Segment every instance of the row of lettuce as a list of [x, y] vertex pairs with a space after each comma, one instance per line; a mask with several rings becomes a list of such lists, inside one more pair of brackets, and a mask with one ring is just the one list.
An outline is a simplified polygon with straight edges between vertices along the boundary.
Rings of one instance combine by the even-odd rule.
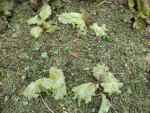
[[[119, 80], [115, 78], [113, 74], [110, 72], [108, 67], [104, 64], [100, 65], [101, 64], [97, 64], [94, 68], [93, 66], [93, 75], [98, 81], [98, 83], [91, 83], [91, 82], [79, 85], [79, 86], [71, 88], [74, 95], [73, 99], [75, 100], [76, 99], [78, 100], [78, 104], [80, 107], [81, 101], [85, 101], [85, 105], [86, 104], [92, 101], [92, 98], [95, 94], [96, 90], [99, 90], [99, 86], [103, 88], [103, 92], [101, 92], [102, 100], [98, 113], [107, 113], [111, 105], [110, 101], [106, 98], [106, 95], [118, 94], [122, 92], [121, 91], [120, 89], [123, 85], [123, 83], [119, 82]], [[36, 99], [38, 98], [41, 92], [45, 92], [47, 93], [51, 92], [54, 99], [56, 100], [60, 100], [64, 98], [64, 96], [67, 96], [67, 89], [65, 81], [65, 77], [62, 70], [57, 68], [58, 67], [51, 67], [49, 71], [49, 78], [44, 78], [44, 77], [39, 79], [34, 82], [31, 82], [26, 88], [23, 93], [23, 95], [29, 99], [29, 100], [33, 98]]]
[[[60, 22], [64, 24], [71, 24], [74, 29], [75, 27], [78, 31], [78, 36], [84, 36], [86, 35], [88, 30], [87, 31], [88, 27], [95, 32], [97, 38], [98, 37], [103, 37], [107, 36], [106, 32], [107, 30], [105, 24], [100, 27], [99, 27], [97, 23], [93, 23], [92, 25], [88, 26], [86, 24], [82, 14], [81, 13], [71, 12], [67, 12], [63, 13], [59, 15], [58, 16], [59, 23]], [[59, 30], [59, 26], [54, 24], [55, 23], [51, 20], [49, 20], [49, 18], [52, 14], [52, 11], [50, 6], [46, 4], [44, 4], [39, 14], [31, 18], [27, 21], [29, 25], [33, 26], [32, 27], [30, 31], [30, 35], [34, 37], [35, 38], [37, 38], [41, 36], [44, 31], [48, 33], [52, 33], [58, 30]]]

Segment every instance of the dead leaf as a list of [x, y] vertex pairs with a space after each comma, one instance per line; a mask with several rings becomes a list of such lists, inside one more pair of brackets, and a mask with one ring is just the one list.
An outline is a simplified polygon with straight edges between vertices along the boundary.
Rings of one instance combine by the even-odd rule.
[[8, 37], [4, 37], [4, 40], [8, 42], [10, 41], [10, 38]]
[[149, 82], [146, 77], [145, 79], [144, 77], [144, 82], [147, 83]]
[[114, 46], [112, 44], [108, 44], [107, 46], [108, 48], [112, 48]]
[[4, 88], [3, 89], [3, 84], [4, 83], [0, 82], [0, 92], [3, 92]]
[[0, 82], [0, 86], [3, 86], [3, 84], [4, 83]]
[[70, 55], [76, 58], [78, 57], [78, 53], [76, 52], [71, 52]]
[[58, 61], [60, 59], [58, 58], [60, 57], [57, 56], [53, 57], [54, 62], [55, 61]]

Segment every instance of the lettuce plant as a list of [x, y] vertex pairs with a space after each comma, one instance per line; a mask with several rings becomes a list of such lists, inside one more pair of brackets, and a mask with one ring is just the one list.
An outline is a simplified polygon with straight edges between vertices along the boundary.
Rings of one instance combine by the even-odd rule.
[[80, 13], [71, 12], [69, 13], [62, 13], [62, 14], [58, 16], [58, 19], [61, 23], [66, 24], [71, 24], [73, 27], [74, 28], [76, 27], [78, 31], [78, 36], [85, 36], [87, 32], [87, 27], [88, 27], [94, 31], [96, 35], [96, 37], [104, 37], [108, 35], [106, 33], [107, 31], [105, 23], [103, 26], [99, 27], [97, 23], [93, 23], [92, 25], [86, 25], [87, 16], [85, 19], [85, 15]]
[[103, 64], [104, 65], [97, 64], [93, 69], [93, 75], [96, 79], [101, 81], [101, 85], [104, 89], [104, 92], [109, 93], [107, 94], [112, 95], [114, 93], [118, 94], [121, 93], [120, 88], [124, 85], [120, 82], [118, 81], [120, 80], [118, 80], [114, 77], [112, 73], [109, 72], [109, 68]]
[[38, 94], [42, 91], [41, 90], [37, 84], [37, 82], [31, 82], [26, 88], [23, 93], [23, 95], [29, 99], [30, 101], [31, 98], [35, 98], [35, 99], [40, 95]]
[[103, 93], [102, 95], [101, 93], [102, 97], [102, 102], [99, 110], [98, 113], [107, 113], [108, 112], [110, 107], [111, 107], [111, 103], [110, 102]]
[[39, 96], [40, 92], [47, 92], [51, 91], [55, 100], [58, 100], [63, 99], [63, 98], [66, 94], [66, 89], [65, 78], [63, 73], [61, 69], [57, 69], [56, 67], [51, 67], [50, 70], [49, 78], [43, 78], [39, 79], [34, 82], [31, 82], [31, 84], [29, 84], [25, 90], [24, 89], [23, 95], [29, 99], [35, 98], [35, 99]]
[[137, 31], [141, 31], [143, 29], [148, 25], [146, 24], [150, 24], [150, 1], [148, 0], [128, 0], [128, 4], [130, 9], [134, 14], [135, 15], [134, 17], [135, 21], [133, 25], [133, 26]]
[[30, 31], [30, 35], [36, 38], [40, 37], [43, 31], [43, 30], [40, 26], [37, 26], [33, 27]]
[[113, 93], [117, 94], [121, 93], [120, 89], [123, 85], [123, 83], [119, 82], [119, 80], [114, 77], [112, 73], [108, 72], [105, 76], [103, 80], [102, 78], [102, 82], [101, 85], [104, 89], [104, 92], [109, 93], [107, 94], [112, 95]]
[[90, 27], [93, 31], [94, 29], [94, 31], [96, 35], [96, 37], [101, 37], [99, 38], [107, 36], [107, 35], [106, 31], [107, 33], [106, 25], [105, 24], [100, 27], [99, 27], [97, 23], [93, 23]]
[[83, 36], [86, 35], [87, 28], [84, 19], [83, 21], [83, 17], [82, 14], [73, 12], [69, 12], [71, 13], [62, 13], [62, 14], [58, 16], [58, 19], [61, 23], [66, 24], [71, 24], [73, 27], [74, 29], [76, 27], [78, 30], [78, 34], [79, 36]]
[[93, 66], [93, 76], [98, 80], [102, 80], [104, 77], [108, 72], [109, 71], [109, 67], [104, 64], [100, 65], [101, 64], [97, 64], [94, 68]]
[[58, 26], [52, 25], [52, 22], [48, 21], [47, 23], [46, 19], [49, 18], [49, 17], [52, 13], [51, 7], [49, 5], [45, 4], [44, 4], [39, 14], [31, 18], [27, 21], [29, 25], [37, 25], [31, 29], [30, 34], [32, 36], [35, 38], [36, 38], [40, 37], [42, 33], [44, 30], [49, 33], [56, 32], [54, 31], [58, 30]]
[[90, 83], [85, 83], [87, 84], [82, 84], [78, 86], [73, 88], [72, 90], [74, 94], [73, 100], [74, 99], [78, 99], [78, 102], [79, 106], [81, 101], [85, 101], [85, 104], [89, 103], [91, 100], [92, 96], [96, 95], [95, 94], [96, 89], [98, 88], [98, 84]]

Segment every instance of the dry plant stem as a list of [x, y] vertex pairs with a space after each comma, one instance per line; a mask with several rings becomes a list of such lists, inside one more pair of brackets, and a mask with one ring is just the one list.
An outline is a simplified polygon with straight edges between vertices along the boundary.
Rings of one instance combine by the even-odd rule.
[[51, 109], [46, 103], [40, 94], [41, 100], [42, 100], [44, 104], [48, 109], [51, 113], [54, 113], [52, 109], [51, 111]]

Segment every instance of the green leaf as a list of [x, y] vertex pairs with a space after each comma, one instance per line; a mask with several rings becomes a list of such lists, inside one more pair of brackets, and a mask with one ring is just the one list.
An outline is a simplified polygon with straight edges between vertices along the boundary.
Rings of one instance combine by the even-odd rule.
[[103, 93], [102, 96], [102, 102], [98, 113], [107, 113], [108, 112], [110, 107], [111, 107], [111, 103], [110, 102]]
[[63, 98], [66, 94], [66, 86], [65, 83], [62, 87], [55, 89], [52, 90], [53, 94], [52, 96], [53, 96], [55, 100], [58, 100], [63, 99]]
[[36, 99], [39, 95], [39, 94], [41, 91], [36, 83], [37, 82], [31, 82], [31, 84], [29, 84], [25, 90], [24, 89], [23, 95], [29, 99], [30, 101], [31, 98], [35, 98]]
[[109, 93], [107, 94], [112, 95], [114, 93], [118, 94], [121, 93], [120, 89], [123, 85], [124, 84], [118, 81], [120, 80], [118, 80], [114, 77], [112, 73], [108, 72], [105, 76], [103, 80], [102, 81], [101, 85], [104, 89], [104, 92]]
[[99, 38], [106, 36], [107, 36], [106, 31], [107, 31], [105, 23], [104, 25], [101, 26], [103, 27], [99, 27], [97, 23], [93, 23], [90, 27], [93, 31], [94, 29], [94, 31], [96, 35], [96, 37], [101, 37]]
[[47, 29], [51, 27], [52, 25], [52, 21], [45, 22], [44, 20], [43, 25], [44, 29]]
[[128, 4], [130, 8], [131, 12], [134, 12], [132, 13], [136, 15], [134, 17], [135, 21], [133, 25], [133, 28], [137, 31], [139, 32], [145, 28], [149, 23], [150, 25], [150, 20], [149, 22], [150, 18], [150, 4], [149, 0], [128, 0]]
[[144, 29], [145, 27], [146, 29], [146, 22], [144, 20], [140, 19], [136, 19], [133, 25], [133, 28], [137, 31], [139, 32], [140, 31]]
[[57, 69], [57, 67], [51, 67], [49, 71], [50, 75], [49, 74], [52, 86], [52, 90], [54, 99], [57, 100], [61, 99], [67, 94], [66, 91], [65, 78], [63, 73], [61, 69]]
[[2, 4], [0, 4], [0, 17], [4, 12], [4, 10]]
[[77, 24], [77, 26], [84, 24], [83, 25], [85, 24], [83, 19], [82, 14], [78, 13], [70, 12], [72, 13], [61, 13], [63, 14], [59, 15], [58, 20], [64, 24], [72, 24], [74, 28]]
[[50, 70], [50, 78], [43, 78], [39, 79], [34, 82], [33, 82], [27, 86], [27, 87], [23, 93], [23, 95], [29, 99], [34, 98], [36, 99], [39, 95], [40, 92], [43, 91], [41, 92], [46, 92], [50, 91], [54, 94], [52, 95], [56, 101], [57, 100], [63, 99], [63, 97], [67, 94], [66, 91], [66, 85], [64, 80], [64, 78], [65, 80], [64, 75], [61, 69], [57, 69], [56, 67], [51, 67]]
[[118, 81], [120, 80], [118, 80], [114, 77], [112, 73], [109, 72], [109, 68], [104, 64], [100, 65], [101, 64], [97, 64], [93, 69], [93, 75], [96, 79], [101, 81], [102, 82], [101, 85], [104, 89], [104, 92], [108, 93], [110, 95], [114, 93], [118, 94], [121, 93], [120, 88], [124, 85], [120, 82]]
[[98, 80], [102, 80], [105, 76], [109, 70], [109, 67], [104, 64], [100, 65], [101, 64], [97, 64], [93, 69], [93, 76]]
[[39, 85], [41, 90], [44, 91], [48, 91], [52, 89], [52, 84], [50, 78], [42, 78], [38, 80], [35, 82]]
[[29, 25], [35, 24], [39, 25], [43, 24], [42, 23], [38, 15], [34, 16], [33, 18], [31, 18], [27, 21]]
[[51, 34], [52, 33], [53, 33], [59, 30], [59, 27], [55, 25], [51, 25], [51, 27], [49, 27], [46, 31], [46, 32]]
[[128, 4], [130, 8], [133, 8], [135, 5], [135, 0], [128, 0]]
[[39, 15], [40, 15], [42, 21], [46, 20], [52, 13], [51, 7], [49, 5], [45, 4], [42, 6], [42, 10], [41, 10]]
[[150, 4], [149, 0], [137, 0], [138, 11], [140, 11], [138, 13], [140, 14], [138, 16], [142, 17], [144, 19], [145, 18], [149, 18], [150, 16]]
[[61, 87], [65, 84], [65, 78], [63, 73], [61, 69], [57, 69], [57, 67], [51, 67], [49, 71], [50, 72], [49, 76], [51, 80], [51, 82], [53, 85], [52, 84], [52, 89], [57, 89]]
[[53, 25], [51, 21], [47, 21], [49, 22], [43, 22], [44, 27], [46, 30], [46, 32], [51, 34], [52, 33], [57, 32], [55, 31], [59, 30], [59, 27], [55, 25]]
[[41, 55], [41, 58], [46, 59], [44, 58], [48, 58], [48, 56], [47, 52], [43, 52]]
[[73, 100], [74, 99], [78, 99], [78, 105], [79, 103], [79, 106], [81, 101], [85, 101], [85, 104], [89, 103], [91, 100], [92, 96], [96, 95], [95, 94], [96, 89], [98, 88], [98, 84], [88, 83], [84, 84], [83, 84], [73, 88], [72, 90], [74, 94]]
[[33, 50], [36, 50], [37, 51], [41, 48], [42, 44], [38, 42], [35, 42]]
[[74, 29], [76, 27], [78, 30], [78, 35], [81, 36], [86, 35], [86, 29], [87, 29], [84, 19], [83, 21], [83, 17], [82, 14], [73, 12], [69, 13], [62, 13], [62, 14], [58, 16], [58, 20], [64, 24], [71, 24], [73, 27]]
[[30, 32], [30, 35], [34, 37], [35, 38], [36, 38], [40, 37], [43, 31], [43, 29], [41, 27], [37, 26], [35, 27], [33, 27]]

